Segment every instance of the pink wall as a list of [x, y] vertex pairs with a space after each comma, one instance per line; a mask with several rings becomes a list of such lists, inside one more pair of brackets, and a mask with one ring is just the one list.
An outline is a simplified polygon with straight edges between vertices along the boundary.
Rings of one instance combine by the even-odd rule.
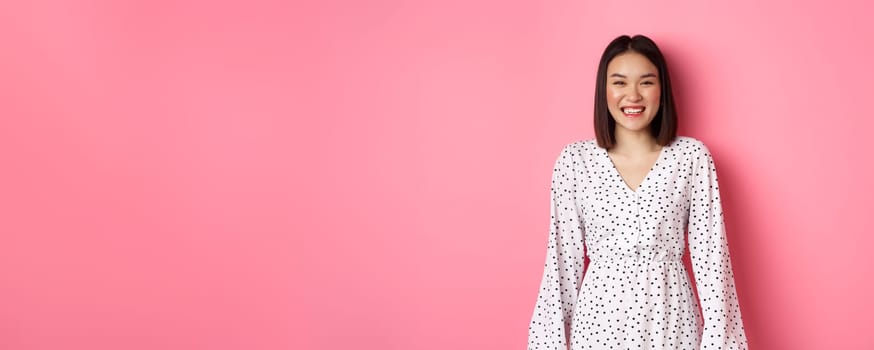
[[861, 2], [656, 2], [382, 1], [289, 3], [281, 2], [162, 1], [19, 1], [0, 4], [0, 162], [0, 349], [523, 349], [543, 262], [547, 232], [549, 175], [560, 145], [590, 136], [594, 77], [600, 52], [615, 35], [644, 33], [659, 42], [671, 65], [683, 122], [680, 133], [706, 141], [719, 165], [727, 227], [745, 325], [753, 349], [874, 349], [874, 309], [872, 200], [872, 119], [868, 105], [874, 92], [872, 7]]

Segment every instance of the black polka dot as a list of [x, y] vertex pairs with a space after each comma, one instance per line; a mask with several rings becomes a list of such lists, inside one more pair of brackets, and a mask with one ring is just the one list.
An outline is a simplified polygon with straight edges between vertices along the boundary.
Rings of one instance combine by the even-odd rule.
[[[678, 136], [661, 150], [657, 160], [637, 189], [633, 190], [625, 183], [605, 149], [598, 146], [594, 138], [569, 143], [561, 151], [553, 167], [550, 203], [550, 221], [546, 260], [540, 288], [529, 327], [528, 349], [617, 349], [746, 350], [748, 346], [738, 302], [726, 236], [715, 164], [708, 148], [702, 141], [688, 136]], [[698, 299], [693, 293], [690, 279], [682, 260], [687, 240]]]

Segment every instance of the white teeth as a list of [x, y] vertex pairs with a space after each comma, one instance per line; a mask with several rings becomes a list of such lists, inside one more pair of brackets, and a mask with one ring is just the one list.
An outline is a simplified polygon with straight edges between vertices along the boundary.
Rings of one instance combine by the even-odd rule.
[[643, 109], [639, 109], [623, 108], [623, 112], [633, 114], [637, 113], [641, 113]]

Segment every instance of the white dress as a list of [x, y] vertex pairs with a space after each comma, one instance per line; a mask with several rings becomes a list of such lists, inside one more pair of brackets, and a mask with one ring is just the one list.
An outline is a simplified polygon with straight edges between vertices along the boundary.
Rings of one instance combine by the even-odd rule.
[[[682, 350], [747, 350], [748, 346], [737, 298], [724, 224], [715, 164], [704, 142], [688, 136], [677, 136], [670, 144], [662, 148], [657, 160], [636, 191], [632, 191], [624, 181], [604, 148], [599, 147], [594, 138], [569, 143], [561, 151], [554, 164], [551, 188], [551, 217], [544, 273], [529, 327], [528, 349], [617, 350], [675, 349]], [[700, 300], [696, 300], [682, 257], [685, 250], [687, 225], [692, 268]]]

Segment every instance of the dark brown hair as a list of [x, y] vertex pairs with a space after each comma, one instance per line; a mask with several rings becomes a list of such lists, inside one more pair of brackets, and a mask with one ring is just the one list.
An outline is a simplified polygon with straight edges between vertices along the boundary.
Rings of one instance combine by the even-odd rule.
[[615, 145], [615, 121], [611, 116], [608, 108], [606, 96], [607, 74], [608, 65], [614, 57], [627, 52], [635, 52], [644, 56], [657, 67], [661, 90], [659, 110], [651, 122], [649, 128], [657, 143], [663, 146], [669, 144], [676, 136], [678, 124], [676, 108], [674, 102], [667, 63], [657, 45], [649, 38], [643, 35], [636, 35], [632, 37], [623, 34], [610, 42], [603, 53], [599, 65], [597, 74], [594, 104], [594, 128], [598, 145], [603, 148], [610, 149]]

